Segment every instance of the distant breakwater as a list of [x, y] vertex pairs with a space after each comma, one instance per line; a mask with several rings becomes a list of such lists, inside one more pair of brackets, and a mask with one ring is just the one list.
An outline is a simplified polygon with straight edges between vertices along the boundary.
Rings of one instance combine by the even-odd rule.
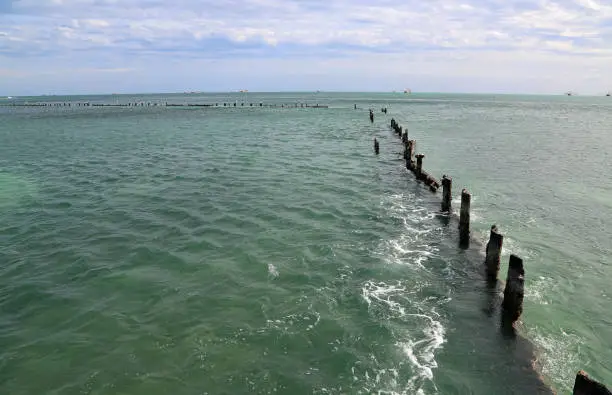
[[118, 103], [109, 103], [77, 102], [72, 101], [62, 102], [39, 102], [17, 101], [0, 103], [0, 106], [7, 107], [24, 107], [69, 108], [108, 107], [123, 107], [128, 108], [151, 107], [213, 107], [234, 108], [234, 107], [263, 108], [328, 108], [328, 105], [312, 104], [300, 102], [282, 103], [268, 103], [260, 102], [256, 103], [248, 102], [226, 102], [204, 103], [183, 103], [161, 102], [140, 102]]

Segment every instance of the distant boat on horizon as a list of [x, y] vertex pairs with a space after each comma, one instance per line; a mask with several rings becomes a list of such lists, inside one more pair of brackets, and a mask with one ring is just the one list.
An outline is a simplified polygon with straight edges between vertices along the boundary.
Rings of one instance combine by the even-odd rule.
[[568, 96], [572, 96], [575, 94], [573, 92], [569, 91], [564, 94]]
[[404, 89], [404, 94], [409, 94], [413, 93], [411, 91], [411, 89]]
[[608, 97], [612, 96], [612, 95], [609, 91], [608, 94], [607, 92], [605, 96]]

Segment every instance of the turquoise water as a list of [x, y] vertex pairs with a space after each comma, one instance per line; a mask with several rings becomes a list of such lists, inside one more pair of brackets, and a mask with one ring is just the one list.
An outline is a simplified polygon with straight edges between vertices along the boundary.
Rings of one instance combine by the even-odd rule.
[[[344, 94], [319, 93], [117, 96], [18, 98], [17, 102], [32, 101], [219, 103], [246, 99], [250, 102], [328, 104], [328, 109], [146, 107], [142, 108], [0, 107], [0, 389], [9, 394], [168, 394], [313, 393], [482, 394], [547, 393], [546, 385], [569, 394], [578, 368], [610, 384], [612, 372], [606, 362], [612, 360], [612, 318], [609, 292], [612, 209], [612, 186], [604, 172], [611, 166], [612, 101], [607, 98], [463, 95]], [[495, 292], [488, 289], [481, 275], [483, 245], [494, 222], [505, 235], [501, 277], [505, 277], [508, 255], [513, 252], [526, 260], [526, 301], [518, 338], [499, 330]], [[453, 176], [455, 208], [462, 186], [472, 191], [472, 227], [475, 240], [469, 251], [458, 249], [456, 223], [438, 214], [440, 198], [416, 183], [403, 166], [400, 143], [388, 127], [391, 117], [408, 128], [430, 174]], [[381, 142], [381, 155], [373, 156], [372, 137]], [[368, 107], [376, 108], [374, 124], [367, 119]], [[384, 105], [390, 109], [386, 116], [377, 110]]]

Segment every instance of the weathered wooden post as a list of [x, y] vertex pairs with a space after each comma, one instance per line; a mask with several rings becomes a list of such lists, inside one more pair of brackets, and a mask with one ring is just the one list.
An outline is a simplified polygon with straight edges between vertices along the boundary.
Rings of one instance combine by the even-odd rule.
[[401, 127], [400, 125], [399, 127], [396, 131], [399, 137], [401, 137], [403, 129], [402, 125]]
[[470, 227], [470, 212], [471, 194], [467, 190], [463, 188], [461, 196], [461, 206], [460, 211], [459, 230], [460, 246], [465, 247], [465, 248], [469, 247]]
[[441, 182], [443, 189], [443, 193], [441, 207], [441, 212], [451, 212], [452, 188], [452, 178], [450, 178], [445, 175], [443, 175]]
[[414, 140], [410, 140], [408, 141], [408, 145], [407, 147], [408, 151], [407, 156], [408, 154], [408, 159], [406, 165], [408, 169], [413, 170], [414, 164], [414, 153], [416, 149], [416, 141]]
[[581, 370], [577, 374], [574, 386], [572, 395], [612, 395], [612, 392], [609, 390], [602, 384], [590, 378], [587, 373]]
[[490, 237], [489, 241], [486, 246], [486, 255], [485, 262], [487, 278], [490, 280], [494, 281], [497, 279], [500, 267], [500, 261], [503, 242], [503, 235], [499, 233], [496, 225], [492, 225], [490, 232]]
[[525, 273], [522, 259], [515, 255], [510, 255], [509, 264], [505, 288], [504, 291], [504, 297], [502, 305], [504, 318], [506, 319], [508, 323], [513, 323], [519, 319], [523, 309], [524, 285], [524, 277]]
[[402, 136], [402, 142], [405, 144], [408, 140], [408, 134], [407, 130], [405, 131], [404, 132]]
[[417, 154], [416, 157], [416, 166], [415, 173], [418, 179], [418, 177], [420, 177], [422, 171], [422, 167], [423, 159], [425, 155], [423, 154]]
[[374, 148], [375, 154], [379, 155], [379, 144], [376, 138], [374, 138]]

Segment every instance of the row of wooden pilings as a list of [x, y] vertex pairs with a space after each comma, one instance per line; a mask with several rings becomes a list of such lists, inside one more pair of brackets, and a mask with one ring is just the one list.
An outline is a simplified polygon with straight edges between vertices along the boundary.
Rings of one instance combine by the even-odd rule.
[[[403, 156], [408, 170], [414, 173], [417, 180], [422, 181], [434, 194], [442, 185], [442, 193], [441, 212], [450, 214], [452, 210], [452, 179], [444, 174], [440, 182], [423, 169], [423, 154], [416, 154], [416, 140], [409, 139], [408, 130], [397, 123], [395, 119], [391, 119], [391, 127], [401, 140], [404, 146]], [[513, 325], [520, 317], [523, 310], [524, 288], [525, 271], [522, 259], [516, 255], [510, 254], [508, 270], [503, 294], [502, 311], [502, 325]], [[484, 267], [487, 280], [492, 283], [496, 283], [499, 274], [504, 236], [499, 231], [495, 224], [490, 229], [489, 240], [486, 247]], [[463, 248], [468, 248], [470, 243], [470, 217], [471, 195], [468, 190], [464, 188], [461, 193], [461, 205], [459, 215], [459, 245]], [[610, 391], [602, 384], [590, 378], [583, 370], [577, 373], [572, 395], [612, 395]], [[376, 153], [379, 153], [379, 145], [375, 138], [374, 144]]]
[[255, 107], [278, 108], [328, 108], [327, 105], [302, 103], [298, 102], [294, 103], [272, 103], [268, 104], [261, 102], [257, 103], [235, 102], [231, 103], [227, 102], [221, 103], [182, 103], [176, 104], [165, 102], [140, 102], [118, 103], [102, 103], [80, 102], [25, 102], [23, 103], [14, 103], [4, 104], [4, 106], [21, 107]]
[[[424, 154], [415, 154], [416, 148], [416, 141], [408, 138], [408, 129], [401, 126], [392, 118], [391, 127], [401, 140], [404, 145], [404, 157], [407, 169], [413, 172], [418, 180], [423, 182], [433, 192], [437, 192], [441, 185], [443, 190], [442, 196], [441, 211], [445, 213], [452, 213], [452, 178], [443, 175], [441, 183], [423, 169], [423, 162]], [[515, 255], [511, 255], [504, 292], [503, 309], [504, 317], [508, 323], [512, 324], [517, 321], [522, 312], [524, 293], [524, 268], [522, 259]], [[503, 240], [503, 236], [498, 230], [497, 226], [493, 225], [490, 232], [490, 238], [486, 248], [485, 269], [487, 278], [492, 281], [496, 281], [499, 273]], [[461, 205], [459, 215], [459, 245], [463, 248], [468, 248], [470, 243], [470, 219], [471, 195], [466, 188], [461, 191]]]

